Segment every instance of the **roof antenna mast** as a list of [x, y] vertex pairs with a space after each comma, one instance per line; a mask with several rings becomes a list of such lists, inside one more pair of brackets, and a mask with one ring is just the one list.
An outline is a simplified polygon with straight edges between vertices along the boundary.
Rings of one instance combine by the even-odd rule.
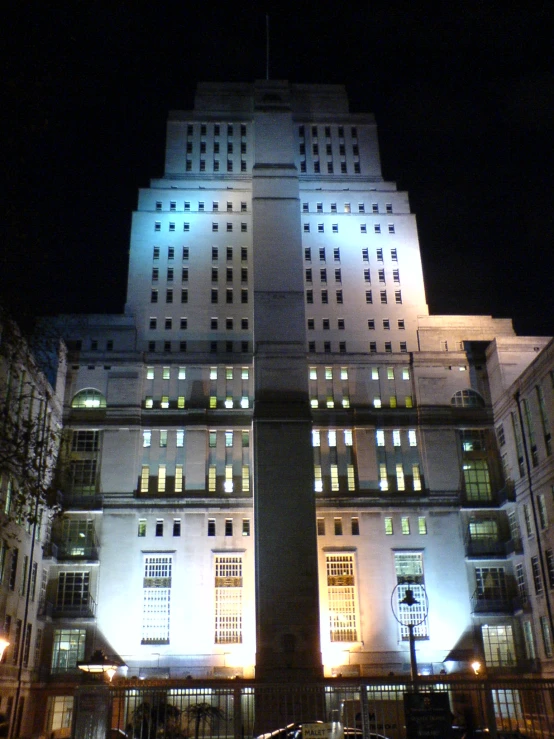
[[269, 80], [269, 14], [266, 14], [266, 80]]

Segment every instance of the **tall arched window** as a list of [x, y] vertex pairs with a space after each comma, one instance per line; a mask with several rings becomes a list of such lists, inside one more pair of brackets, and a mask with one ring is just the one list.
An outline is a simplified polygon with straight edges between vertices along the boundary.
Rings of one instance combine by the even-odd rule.
[[106, 399], [102, 393], [95, 389], [91, 388], [87, 388], [78, 392], [74, 397], [71, 404], [72, 408], [87, 409], [93, 409], [106, 408]]

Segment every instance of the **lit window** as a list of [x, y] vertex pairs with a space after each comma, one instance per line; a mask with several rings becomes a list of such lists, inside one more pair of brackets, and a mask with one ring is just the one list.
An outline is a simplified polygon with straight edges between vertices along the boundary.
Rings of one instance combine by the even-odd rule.
[[217, 407], [217, 397], [215, 396], [210, 396], [209, 401], [209, 405], [210, 409], [216, 409]]
[[165, 396], [164, 394], [161, 399], [160, 406], [162, 409], [166, 409], [169, 408], [169, 396]]
[[409, 535], [410, 533], [410, 522], [408, 517], [402, 517], [401, 520], [401, 529], [402, 535]]
[[250, 480], [249, 465], [242, 465], [242, 492], [250, 492]]
[[350, 408], [350, 401], [349, 397], [345, 396], [343, 396], [342, 403], [343, 408], [348, 409]]
[[153, 408], [153, 398], [150, 396], [146, 396], [145, 399], [145, 408], [149, 409]]
[[411, 408], [413, 407], [413, 403], [412, 396], [405, 396], [405, 407], [407, 408]]
[[409, 429], [408, 432], [408, 436], [409, 446], [415, 447], [417, 446], [417, 442], [416, 431], [415, 429]]
[[389, 407], [392, 408], [396, 408], [397, 406], [397, 400], [396, 396], [390, 396], [389, 401]]
[[422, 487], [419, 464], [413, 464], [412, 467], [413, 485], [414, 491], [421, 491]]
[[326, 405], [327, 408], [331, 409], [335, 407], [334, 398], [331, 396], [327, 396]]
[[141, 469], [141, 476], [140, 493], [148, 493], [149, 489], [149, 477], [150, 469], [148, 465], [143, 465]]
[[184, 430], [179, 428], [176, 432], [176, 447], [181, 449], [184, 445]]
[[[397, 613], [401, 625], [400, 632], [402, 640], [408, 640], [409, 636], [408, 624], [419, 623], [413, 629], [414, 637], [419, 638], [429, 638], [428, 623], [425, 617], [427, 600], [424, 584], [423, 557], [422, 553], [400, 552], [395, 554], [395, 565], [397, 580], [397, 587], [396, 591], [398, 600]], [[409, 606], [405, 602], [408, 589], [412, 591], [415, 601], [414, 605]]]
[[216, 492], [216, 465], [210, 465], [208, 471], [208, 492]]
[[314, 465], [314, 481], [315, 479], [314, 488], [315, 492], [322, 492], [323, 490], [322, 474], [322, 470], [320, 465]]
[[418, 519], [418, 534], [422, 535], [426, 535], [427, 533], [427, 528], [426, 517], [424, 516], [419, 516]]
[[168, 433], [167, 430], [160, 430], [160, 437], [159, 444], [161, 448], [163, 448], [167, 447], [167, 437]]
[[384, 521], [385, 535], [393, 535], [393, 521], [392, 517], [385, 517]]
[[234, 408], [233, 407], [233, 398], [230, 396], [226, 396], [224, 403], [225, 408], [230, 409]]
[[243, 588], [242, 557], [238, 555], [216, 555], [215, 561], [215, 644], [242, 644], [242, 605], [243, 599], [242, 592]]
[[405, 491], [405, 480], [404, 476], [403, 465], [400, 463], [396, 465], [396, 471], [397, 491]]
[[312, 398], [310, 401], [310, 405], [312, 409], [317, 409], [319, 406], [318, 399], [316, 398]]
[[347, 464], [347, 487], [349, 491], [354, 491], [356, 488], [354, 464]]
[[[69, 671], [77, 667], [78, 662], [84, 660], [85, 656], [86, 629], [64, 629], [54, 629], [51, 669], [53, 673]], [[62, 699], [67, 700], [66, 709], [67, 713], [65, 717], [60, 717], [60, 728], [70, 729], [71, 717], [73, 705], [73, 697], [57, 696], [55, 700]]]
[[315, 430], [312, 430], [312, 446], [315, 447], [320, 447], [320, 432], [321, 431], [313, 429]]
[[87, 388], [78, 392], [73, 398], [71, 406], [72, 408], [85, 409], [93, 409], [106, 408], [106, 399], [103, 394], [96, 390], [91, 388]]
[[354, 642], [358, 640], [357, 621], [357, 593], [354, 572], [354, 555], [346, 553], [326, 554], [326, 563], [329, 612], [329, 630], [331, 642]]
[[382, 463], [379, 466], [379, 486], [381, 491], [388, 491], [389, 487], [388, 480], [386, 464]]
[[375, 396], [373, 400], [373, 406], [376, 408], [382, 408], [381, 399], [379, 396]]
[[233, 492], [233, 469], [232, 465], [226, 465], [225, 468], [224, 492], [229, 493]]
[[338, 466], [334, 464], [330, 464], [331, 484], [331, 490], [334, 492], [338, 492], [339, 490]]
[[384, 430], [380, 429], [377, 429], [375, 433], [376, 435], [376, 443], [378, 447], [384, 447], [385, 445], [385, 435]]
[[158, 472], [158, 492], [165, 492], [166, 488], [166, 465], [159, 465]]
[[151, 445], [151, 437], [152, 433], [151, 430], [144, 430], [143, 433], [143, 447], [150, 447]]
[[396, 429], [392, 431], [393, 439], [393, 446], [396, 447], [400, 447], [401, 445], [401, 441], [400, 430]]
[[137, 533], [138, 537], [145, 537], [146, 535], [146, 519], [139, 519], [138, 524], [138, 531]]
[[177, 408], [180, 409], [184, 409], [185, 407], [185, 396], [178, 396], [177, 401]]

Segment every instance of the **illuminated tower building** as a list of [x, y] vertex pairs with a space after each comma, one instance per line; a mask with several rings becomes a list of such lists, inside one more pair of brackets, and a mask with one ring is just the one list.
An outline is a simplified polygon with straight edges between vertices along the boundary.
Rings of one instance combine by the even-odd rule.
[[[430, 316], [427, 311], [416, 225], [406, 194], [382, 178], [375, 122], [371, 115], [350, 114], [343, 87], [267, 81], [250, 84], [200, 84], [193, 111], [170, 113], [164, 176], [141, 191], [132, 226], [127, 300], [124, 315], [60, 318], [70, 351], [65, 419], [69, 465], [66, 523], [54, 535], [65, 555], [51, 561], [48, 594], [54, 613], [49, 632], [48, 667], [64, 677], [93, 645], [118, 654], [128, 667], [127, 676], [302, 678], [324, 675], [384, 675], [409, 672], [408, 629], [393, 618], [390, 600], [394, 587], [400, 601], [408, 583], [422, 605], [429, 596], [429, 615], [417, 628], [419, 661], [425, 671], [464, 670], [476, 653], [487, 656], [491, 667], [504, 667], [522, 651], [522, 629], [515, 606], [516, 585], [510, 546], [515, 508], [497, 452], [488, 369], [521, 350], [509, 321], [482, 316]], [[484, 352], [494, 339], [509, 349], [497, 360]], [[68, 698], [61, 687], [54, 701]]]

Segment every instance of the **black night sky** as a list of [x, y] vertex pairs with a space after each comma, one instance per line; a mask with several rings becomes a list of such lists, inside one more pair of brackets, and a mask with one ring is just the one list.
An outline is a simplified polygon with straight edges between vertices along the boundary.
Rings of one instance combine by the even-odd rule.
[[[271, 32], [270, 77], [308, 83], [345, 83], [353, 112], [374, 111], [379, 126], [384, 176], [409, 191], [413, 211], [417, 214], [429, 306], [434, 313], [481, 313], [513, 318], [519, 334], [553, 334], [554, 208], [553, 196], [554, 135], [554, 3], [448, 1], [444, 5], [416, 2], [363, 2], [356, 3], [297, 3], [294, 8], [281, 4], [269, 7]], [[74, 0], [56, 3], [16, 3], [4, 27], [5, 64], [3, 118], [7, 128], [3, 155], [6, 184], [1, 214], [5, 239], [0, 256], [0, 301], [18, 316], [60, 312], [117, 312], [123, 310], [131, 210], [135, 207], [137, 189], [162, 174], [167, 110], [191, 108], [197, 81], [251, 81], [265, 76], [265, 6], [247, 2], [147, 3]]]

